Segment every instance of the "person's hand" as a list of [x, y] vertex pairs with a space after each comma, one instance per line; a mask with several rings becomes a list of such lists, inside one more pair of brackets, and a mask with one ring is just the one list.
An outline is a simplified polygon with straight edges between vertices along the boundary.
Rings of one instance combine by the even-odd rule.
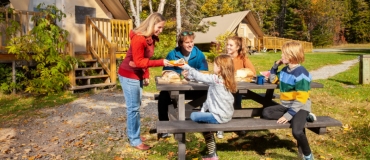
[[185, 65], [178, 66], [179, 68], [184, 69], [189, 67], [189, 65], [187, 64], [183, 64]]
[[284, 117], [282, 117], [278, 119], [277, 122], [277, 123], [282, 124], [284, 124], [288, 122], [288, 120]]
[[130, 61], [129, 63], [129, 67], [130, 66], [134, 68], [136, 67], [135, 63], [132, 61]]
[[189, 74], [188, 70], [184, 70], [180, 73], [185, 77], [183, 78], [187, 78], [188, 76], [188, 72]]
[[277, 64], [279, 66], [283, 64], [283, 60], [281, 59], [278, 60], [274, 63]]
[[163, 59], [164, 66], [167, 67], [173, 67], [173, 65], [171, 64], [169, 60], [165, 59]]
[[146, 86], [150, 85], [149, 84], [149, 80], [150, 79], [146, 78], [143, 80], [143, 85]]

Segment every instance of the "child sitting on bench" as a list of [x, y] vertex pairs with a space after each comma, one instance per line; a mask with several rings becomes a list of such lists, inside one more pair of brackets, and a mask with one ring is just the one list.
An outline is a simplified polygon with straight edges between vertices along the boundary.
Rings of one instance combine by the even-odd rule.
[[[310, 85], [312, 78], [311, 74], [302, 66], [300, 65], [304, 60], [304, 51], [302, 45], [297, 42], [292, 41], [285, 43], [282, 47], [282, 58], [275, 63], [270, 71], [269, 81], [272, 83], [279, 83], [281, 105], [276, 105], [265, 108], [262, 113], [263, 118], [277, 120], [277, 123], [284, 124], [290, 121], [293, 135], [297, 142], [299, 147], [301, 147], [303, 154], [301, 158], [304, 160], [313, 160], [313, 155], [308, 142], [305, 132], [305, 127], [306, 121], [315, 121], [316, 119], [315, 115], [311, 113], [311, 101], [309, 95]], [[278, 67], [283, 64], [287, 65], [278, 73]]]
[[[195, 112], [191, 113], [190, 117], [193, 121], [203, 123], [209, 123], [216, 124], [225, 123], [229, 122], [232, 118], [234, 110], [233, 103], [234, 105], [234, 98], [233, 93], [236, 93], [237, 90], [234, 73], [234, 67], [232, 58], [228, 55], [224, 54], [219, 56], [214, 59], [214, 74], [204, 74], [199, 72], [193, 68], [186, 64], [180, 68], [185, 69], [184, 76], [186, 77], [209, 85], [206, 102], [204, 102], [200, 112]], [[208, 155], [203, 156], [203, 160], [219, 160], [216, 151], [216, 145], [214, 135], [212, 132], [204, 132], [203, 135], [205, 139], [208, 151]]]

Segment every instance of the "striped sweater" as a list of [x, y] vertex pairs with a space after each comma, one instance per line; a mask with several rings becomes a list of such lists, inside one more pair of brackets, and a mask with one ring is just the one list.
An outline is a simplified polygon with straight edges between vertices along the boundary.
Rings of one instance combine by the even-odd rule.
[[295, 114], [301, 109], [311, 112], [311, 103], [309, 95], [310, 89], [310, 85], [312, 78], [311, 74], [302, 66], [298, 64], [295, 68], [290, 68], [286, 66], [278, 73], [278, 65], [276, 64], [271, 68], [270, 73], [271, 73], [269, 79], [271, 83], [279, 83], [280, 93], [280, 99], [283, 106], [288, 108], [288, 112], [283, 115], [288, 121], [292, 119]]

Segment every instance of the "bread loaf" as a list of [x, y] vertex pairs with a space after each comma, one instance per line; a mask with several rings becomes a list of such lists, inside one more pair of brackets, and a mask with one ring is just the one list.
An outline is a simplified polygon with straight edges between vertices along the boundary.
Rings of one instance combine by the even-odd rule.
[[180, 82], [181, 80], [180, 76], [177, 72], [170, 70], [164, 70], [162, 73], [162, 78], [164, 81], [171, 82]]
[[238, 78], [239, 78], [254, 77], [254, 73], [248, 68], [242, 68], [238, 70], [237, 69], [235, 77]]

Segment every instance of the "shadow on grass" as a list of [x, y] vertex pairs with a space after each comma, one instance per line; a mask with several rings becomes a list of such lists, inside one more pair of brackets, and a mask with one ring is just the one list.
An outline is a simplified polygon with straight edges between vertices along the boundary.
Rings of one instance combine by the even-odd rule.
[[[283, 154], [271, 153], [266, 153], [267, 150], [271, 149], [286, 148], [287, 152], [298, 153], [296, 144], [292, 140], [281, 139], [274, 133], [269, 132], [267, 129], [263, 131], [251, 131], [247, 132], [246, 136], [242, 136], [229, 139], [225, 142], [217, 142], [217, 151], [220, 152], [224, 151], [226, 155], [227, 154], [233, 154], [228, 152], [234, 152], [251, 151], [255, 152], [262, 157], [267, 155], [270, 157], [274, 157], [278, 159], [293, 159], [297, 157]], [[186, 159], [191, 159], [195, 158], [200, 157], [207, 154], [207, 150], [205, 142], [203, 139], [198, 137], [193, 134], [186, 134], [186, 146], [187, 150]], [[152, 149], [162, 155], [166, 155], [170, 151], [176, 152], [178, 148], [177, 147], [177, 142], [172, 142], [171, 144], [167, 141], [160, 140], [158, 144]], [[176, 159], [176, 155], [168, 159]]]
[[358, 55], [356, 56], [370, 54], [370, 48], [369, 50], [365, 50], [359, 49], [357, 50], [343, 50], [344, 53], [338, 53], [336, 54], [343, 55]]
[[[260, 131], [256, 132], [252, 131], [248, 132], [246, 136], [244, 136], [233, 138], [228, 140], [228, 143], [225, 143], [217, 144], [217, 147], [219, 151], [239, 150], [246, 151], [254, 151], [258, 154], [260, 155], [264, 155], [266, 154], [266, 150], [270, 149], [279, 148], [286, 148], [288, 151], [293, 152], [297, 152], [296, 149], [297, 148], [295, 143], [290, 140], [281, 139], [274, 133], [269, 132], [268, 130], [263, 130], [265, 131]], [[287, 158], [283, 158], [283, 159], [290, 158], [292, 157], [285, 157]]]
[[358, 85], [358, 83], [354, 83], [349, 81], [336, 79], [330, 78], [328, 78], [328, 80], [333, 81], [347, 85]]

